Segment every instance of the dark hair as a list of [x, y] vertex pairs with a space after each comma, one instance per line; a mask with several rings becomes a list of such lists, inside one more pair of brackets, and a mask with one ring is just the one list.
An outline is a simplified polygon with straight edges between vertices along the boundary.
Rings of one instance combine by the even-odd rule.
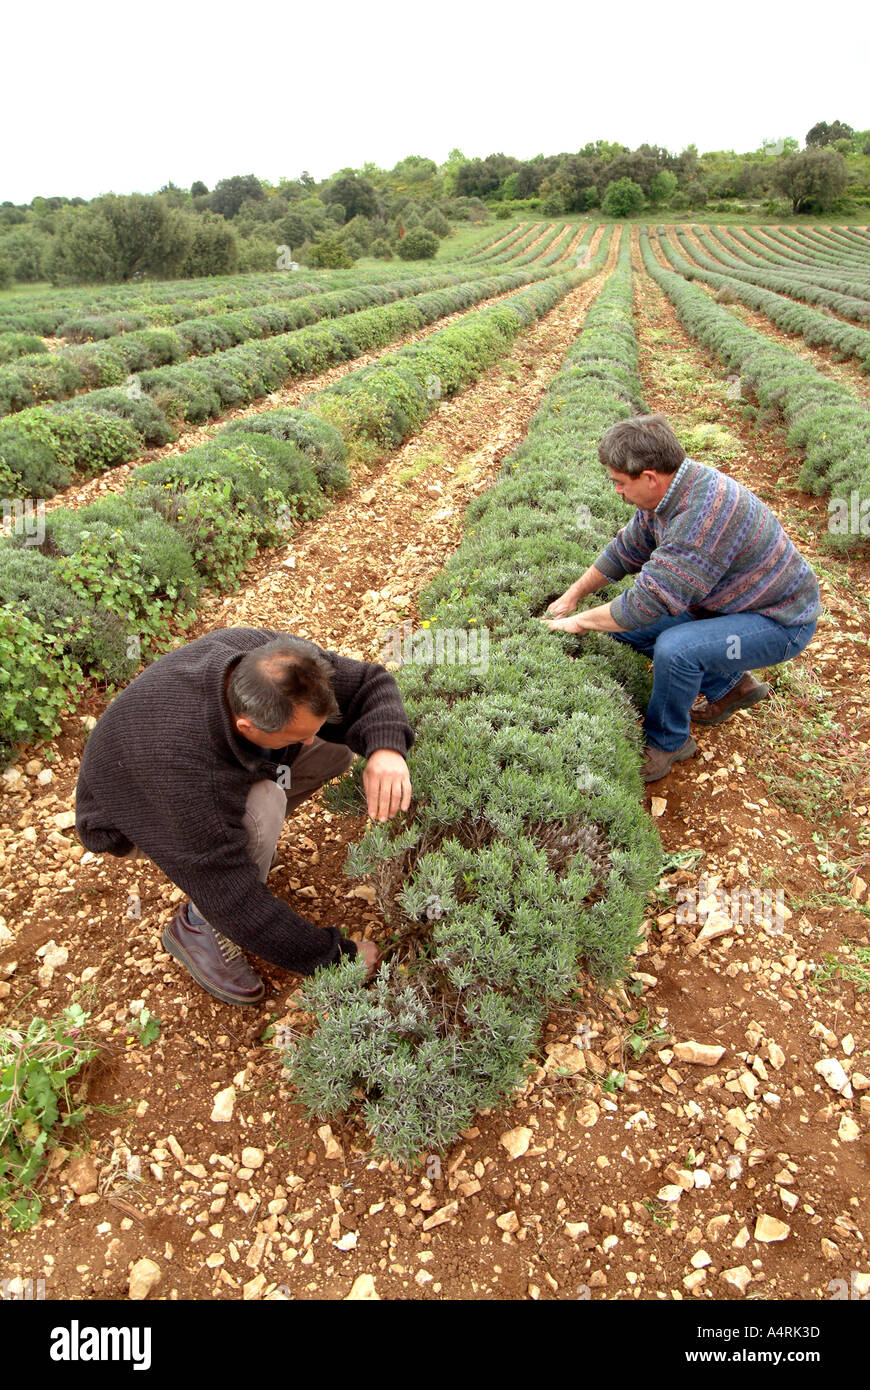
[[654, 414], [635, 417], [618, 422], [607, 430], [600, 443], [598, 453], [601, 464], [636, 479], [645, 469], [664, 474], [674, 474], [687, 456], [672, 430], [663, 416]]
[[303, 706], [317, 716], [325, 716], [329, 722], [335, 722], [341, 715], [332, 687], [334, 668], [313, 643], [295, 636], [282, 635], [244, 654], [231, 673], [226, 692], [229, 708], [235, 717], [246, 716], [262, 733], [276, 733], [292, 720], [298, 707]]

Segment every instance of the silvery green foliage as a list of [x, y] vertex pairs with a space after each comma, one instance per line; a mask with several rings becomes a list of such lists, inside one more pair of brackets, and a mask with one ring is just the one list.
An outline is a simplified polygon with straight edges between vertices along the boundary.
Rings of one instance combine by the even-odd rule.
[[470, 507], [464, 543], [419, 602], [432, 627], [467, 628], [487, 624], [491, 655], [486, 671], [459, 664], [405, 663], [396, 674], [418, 740], [409, 754], [416, 804], [411, 827], [374, 825], [347, 857], [350, 872], [367, 874], [392, 897], [390, 921], [405, 923], [391, 958], [368, 989], [347, 964], [305, 987], [321, 1027], [300, 1044], [289, 1065], [301, 1095], [313, 1113], [337, 1116], [364, 1093], [362, 1115], [379, 1151], [405, 1162], [450, 1144], [480, 1109], [502, 1102], [521, 1083], [548, 1008], [573, 993], [580, 963], [603, 982], [620, 978], [628, 969], [647, 895], [659, 875], [660, 847], [654, 826], [642, 808], [636, 706], [649, 692], [648, 665], [629, 648], [597, 634], [585, 639], [549, 632], [537, 616], [588, 566], [628, 516], [597, 459], [597, 440], [613, 422], [641, 410], [632, 319], [632, 286], [626, 239], [617, 269], [605, 285], [520, 447], [507, 461], [496, 484]]

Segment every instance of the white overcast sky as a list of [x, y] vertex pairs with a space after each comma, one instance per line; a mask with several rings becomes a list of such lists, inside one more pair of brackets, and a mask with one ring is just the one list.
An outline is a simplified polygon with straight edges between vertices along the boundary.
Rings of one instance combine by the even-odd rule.
[[36, 194], [93, 197], [104, 192], [152, 192], [170, 180], [182, 187], [248, 172], [273, 182], [308, 169], [318, 181], [341, 168], [371, 161], [387, 169], [409, 153], [443, 161], [454, 146], [470, 158], [500, 151], [520, 158], [576, 150], [592, 139], [661, 144], [675, 153], [694, 141], [700, 150], [755, 150], [765, 137], [803, 136], [815, 121], [840, 119], [859, 129], [870, 127], [870, 5], [851, 0], [810, 9], [746, 0], [647, 0], [502, 4], [452, 0], [348, 0], [210, 5], [183, 0], [46, 2], [6, 11], [0, 107], [0, 201], [29, 202]]

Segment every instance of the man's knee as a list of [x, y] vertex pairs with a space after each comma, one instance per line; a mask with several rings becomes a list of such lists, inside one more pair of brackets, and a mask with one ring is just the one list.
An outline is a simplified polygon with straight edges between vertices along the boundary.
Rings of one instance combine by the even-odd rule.
[[249, 791], [246, 802], [245, 817], [250, 829], [256, 827], [257, 838], [268, 839], [273, 838], [277, 841], [286, 814], [287, 804], [286, 792], [274, 781], [264, 779], [253, 784]]
[[654, 662], [668, 662], [677, 659], [684, 653], [692, 636], [691, 631], [685, 626], [681, 625], [668, 628], [659, 634], [655, 642], [654, 651]]

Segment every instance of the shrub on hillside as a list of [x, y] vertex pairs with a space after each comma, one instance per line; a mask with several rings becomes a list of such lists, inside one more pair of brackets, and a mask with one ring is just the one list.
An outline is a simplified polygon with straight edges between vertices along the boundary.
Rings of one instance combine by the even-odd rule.
[[[67, 415], [76, 416], [82, 413], [93, 413], [120, 418], [142, 437], [145, 444], [155, 446], [171, 442], [175, 437], [166, 417], [154, 401], [143, 392], [138, 393], [116, 388], [108, 388], [88, 393], [86, 407], [79, 401], [63, 402], [52, 408], [50, 418], [63, 420]], [[119, 458], [110, 459], [108, 453], [101, 467], [108, 467], [113, 462], [121, 462], [126, 460]]]
[[227, 436], [223, 433], [216, 439], [177, 458], [158, 461], [137, 471], [129, 495], [155, 508], [183, 536], [192, 553], [199, 573], [219, 588], [229, 585], [261, 544], [276, 544], [287, 534], [292, 518], [316, 516], [322, 508], [320, 491], [313, 466], [294, 442], [267, 435]]
[[84, 379], [73, 363], [66, 359], [57, 360], [54, 354], [38, 354], [29, 358], [20, 358], [13, 362], [0, 367], [0, 415], [5, 415], [51, 399], [59, 399], [70, 395], [84, 384]]
[[10, 332], [1, 332], [0, 337], [0, 364], [11, 362], [21, 356], [37, 353], [45, 353], [49, 350], [40, 337], [33, 334]]
[[344, 241], [337, 236], [327, 235], [313, 244], [308, 254], [308, 264], [322, 268], [351, 268], [354, 262]]
[[438, 236], [434, 233], [421, 225], [412, 228], [398, 241], [397, 252], [400, 258], [407, 261], [429, 259], [435, 256], [439, 243]]
[[440, 238], [447, 236], [450, 230], [450, 224], [446, 217], [436, 209], [433, 209], [425, 215], [422, 221], [422, 225]]
[[41, 548], [46, 554], [59, 556], [59, 575], [78, 595], [95, 601], [131, 625], [134, 633], [155, 635], [164, 628], [167, 618], [191, 607], [200, 586], [190, 550], [181, 535], [153, 510], [122, 495], [103, 499], [75, 513], [59, 508], [45, 516], [45, 539]]
[[0, 424], [0, 462], [4, 475], [12, 477], [12, 488], [20, 488], [22, 495], [37, 498], [46, 498], [52, 496], [71, 481], [72, 473], [69, 467], [60, 462], [54, 449], [14, 420]]
[[82, 342], [102, 340], [116, 335], [147, 327], [149, 322], [143, 315], [129, 312], [124, 313], [83, 315], [63, 320], [56, 329], [56, 336], [65, 338], [71, 342]]

